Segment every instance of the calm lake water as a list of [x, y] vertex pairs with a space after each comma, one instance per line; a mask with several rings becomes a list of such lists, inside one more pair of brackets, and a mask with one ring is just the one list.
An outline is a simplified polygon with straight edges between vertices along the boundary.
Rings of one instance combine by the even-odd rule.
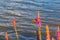
[[[1, 26], [11, 28], [9, 29], [1, 29], [0, 32], [2, 32], [4, 35], [5, 32], [9, 32], [9, 37], [15, 38], [16, 37], [15, 34], [13, 26], [11, 22], [12, 17], [13, 18], [16, 18], [17, 22], [17, 30], [19, 30], [19, 40], [36, 40], [36, 35], [30, 34], [31, 33], [36, 31], [37, 27], [37, 25], [36, 24], [31, 22], [32, 19], [36, 17], [38, 9], [39, 11], [40, 9], [40, 13], [42, 24], [41, 31], [44, 31], [45, 29], [45, 24], [48, 23], [49, 25], [50, 32], [51, 30], [55, 31], [57, 28], [56, 24], [57, 25], [60, 24], [60, 0], [0, 0], [0, 24]], [[43, 40], [45, 40], [45, 36], [43, 34]], [[54, 36], [54, 35], [53, 34], [53, 36]], [[4, 39], [4, 38], [3, 37], [3, 39]]]

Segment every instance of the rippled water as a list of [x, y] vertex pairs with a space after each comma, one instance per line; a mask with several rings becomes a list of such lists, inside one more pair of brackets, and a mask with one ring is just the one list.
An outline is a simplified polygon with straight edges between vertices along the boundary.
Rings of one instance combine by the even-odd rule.
[[[30, 33], [36, 31], [37, 27], [36, 24], [31, 22], [32, 19], [36, 17], [38, 9], [39, 11], [40, 9], [40, 14], [42, 22], [42, 29], [40, 30], [44, 30], [45, 28], [44, 24], [45, 25], [47, 22], [49, 25], [50, 30], [54, 30], [57, 29], [56, 26], [56, 25], [60, 25], [60, 0], [0, 0], [0, 25], [6, 27], [10, 28], [8, 29], [3, 29], [5, 30], [0, 29], [2, 30], [0, 31], [5, 33], [6, 31], [9, 32], [13, 32], [8, 34], [10, 35], [8, 36], [15, 38], [14, 30], [13, 29], [13, 25], [11, 23], [11, 19], [15, 17], [17, 21], [17, 30], [19, 30], [19, 39], [24, 40], [36, 40], [36, 35], [35, 35], [31, 34], [33, 35], [29, 34], [30, 31]], [[43, 36], [43, 40], [45, 39]], [[54, 28], [55, 29], [53, 29], [53, 28]], [[20, 31], [21, 31], [21, 32], [20, 33]], [[27, 32], [29, 33], [26, 33]], [[24, 33], [25, 33], [25, 34], [24, 35]]]

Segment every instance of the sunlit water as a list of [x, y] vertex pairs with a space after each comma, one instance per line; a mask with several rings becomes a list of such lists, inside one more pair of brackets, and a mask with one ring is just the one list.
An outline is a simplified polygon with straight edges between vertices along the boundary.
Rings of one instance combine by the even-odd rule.
[[[57, 29], [57, 26], [56, 25], [60, 24], [60, 0], [0, 0], [0, 25], [5, 27], [9, 27], [10, 29], [4, 29], [4, 30], [1, 29], [0, 31], [2, 32], [4, 32], [3, 35], [5, 32], [9, 32], [9, 35], [10, 37], [15, 38], [16, 36], [15, 36], [15, 32], [14, 31], [13, 25], [12, 25], [11, 20], [12, 18], [16, 18], [17, 21], [17, 30], [19, 30], [19, 40], [36, 40], [36, 35], [33, 35], [33, 34], [29, 34], [29, 32], [31, 33], [31, 32], [35, 32], [37, 28], [37, 25], [35, 23], [33, 23], [31, 21], [33, 18], [35, 18], [37, 14], [37, 11], [40, 10], [41, 21], [42, 21], [42, 28], [41, 29], [43, 31], [45, 30], [45, 26], [44, 26], [47, 23], [49, 24], [49, 28], [50, 30], [56, 30]], [[43, 40], [45, 39], [45, 36], [43, 35]], [[57, 24], [55, 25], [55, 24]], [[4, 38], [3, 38], [4, 39]]]

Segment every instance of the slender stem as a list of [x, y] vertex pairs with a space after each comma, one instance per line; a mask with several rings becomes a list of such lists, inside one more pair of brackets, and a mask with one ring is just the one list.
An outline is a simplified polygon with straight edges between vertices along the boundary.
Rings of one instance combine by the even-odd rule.
[[41, 35], [40, 26], [38, 26], [38, 39], [41, 40], [42, 40]]
[[16, 36], [16, 40], [18, 40], [18, 34], [15, 26], [14, 30], [15, 28]]

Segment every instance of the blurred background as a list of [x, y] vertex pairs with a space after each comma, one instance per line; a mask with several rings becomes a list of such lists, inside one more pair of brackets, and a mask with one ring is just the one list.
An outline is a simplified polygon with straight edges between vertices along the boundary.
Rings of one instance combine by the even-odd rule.
[[[41, 31], [45, 31], [45, 24], [48, 23], [49, 25], [50, 32], [51, 31], [55, 31], [56, 30], [58, 25], [60, 25], [60, 0], [0, 0], [0, 27], [1, 25], [0, 29], [0, 33], [1, 31], [0, 35], [5, 34], [3, 33], [8, 32], [10, 37], [15, 38], [16, 37], [15, 34], [13, 26], [11, 22], [12, 17], [13, 18], [16, 18], [17, 24], [17, 29], [19, 32], [18, 31], [19, 35], [19, 39], [24, 40], [36, 40], [36, 35], [35, 34], [31, 34], [36, 31], [37, 27], [36, 23], [32, 23], [31, 20], [35, 18], [39, 9], [40, 13], [41, 19], [42, 24]], [[45, 38], [45, 33], [42, 38], [44, 40]], [[51, 35], [54, 36], [55, 38], [55, 35]], [[2, 39], [4, 39], [3, 37]]]

